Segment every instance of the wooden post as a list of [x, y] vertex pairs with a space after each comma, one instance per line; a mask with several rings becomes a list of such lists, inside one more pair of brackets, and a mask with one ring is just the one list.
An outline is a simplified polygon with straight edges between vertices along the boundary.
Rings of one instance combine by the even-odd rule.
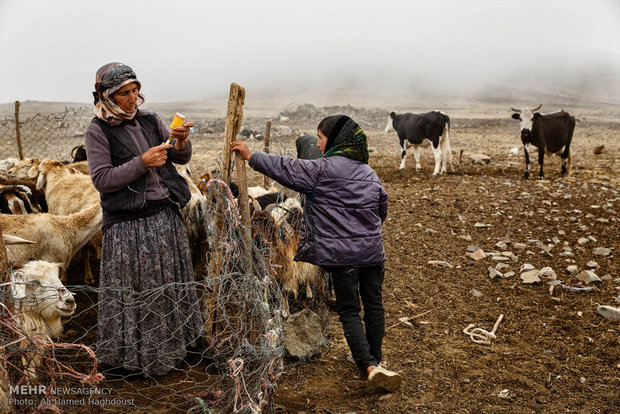
[[[264, 152], [268, 154], [269, 154], [270, 148], [270, 137], [271, 125], [271, 121], [267, 121], [266, 124], [266, 129], [264, 141]], [[263, 186], [264, 188], [268, 188], [271, 184], [271, 179], [265, 175], [263, 177]]]
[[[7, 366], [5, 362], [6, 354], [4, 350], [0, 350], [0, 413], [4, 413], [13, 412], [9, 403], [9, 388], [10, 380]], [[2, 229], [0, 224], [0, 283], [10, 282], [10, 274], [4, 240], [2, 236]], [[4, 289], [4, 304], [6, 305], [10, 312], [13, 312], [11, 293], [10, 294], [11, 288], [7, 286]], [[13, 333], [2, 330], [0, 330], [0, 334], [5, 340], [9, 338], [13, 337]], [[0, 314], [4, 319], [4, 308], [1, 308]]]
[[[222, 179], [224, 182], [229, 183], [232, 164], [231, 143], [235, 140], [241, 128], [243, 113], [242, 107], [244, 103], [245, 96], [245, 92], [244, 88], [232, 82], [230, 89], [227, 112], [223, 150]], [[212, 291], [206, 293], [205, 300], [206, 305], [203, 310], [203, 314], [205, 317], [205, 322], [204, 326], [207, 342], [211, 343], [215, 329], [216, 307], [216, 299], [218, 288], [217, 282], [215, 282]], [[216, 246], [209, 264], [209, 276], [214, 276], [219, 275], [222, 271], [224, 251], [220, 243], [216, 243]], [[225, 209], [221, 209], [220, 214], [218, 214], [215, 226], [218, 230], [216, 236], [223, 237], [226, 226], [223, 213]], [[244, 191], [245, 202], [242, 198], [242, 187], [239, 182], [239, 203], [241, 207], [245, 204], [247, 210], [249, 210], [247, 199], [247, 182]], [[249, 220], [249, 213], [242, 208], [243, 220]], [[245, 164], [243, 170], [245, 176]], [[239, 164], [237, 168], [239, 171]]]
[[19, 120], [19, 108], [21, 104], [19, 101], [15, 101], [15, 117], [16, 139], [16, 143], [17, 141], [19, 159], [23, 161], [24, 157], [22, 147], [21, 136], [21, 132]]

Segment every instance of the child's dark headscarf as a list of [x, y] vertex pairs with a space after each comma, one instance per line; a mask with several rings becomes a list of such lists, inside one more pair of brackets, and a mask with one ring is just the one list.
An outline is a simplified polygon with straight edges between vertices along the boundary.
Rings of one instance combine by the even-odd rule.
[[359, 125], [349, 117], [344, 115], [335, 115], [323, 119], [319, 124], [317, 129], [321, 131], [324, 135], [328, 137], [323, 157], [328, 157], [337, 155], [367, 163], [369, 157], [367, 141], [367, 137]]

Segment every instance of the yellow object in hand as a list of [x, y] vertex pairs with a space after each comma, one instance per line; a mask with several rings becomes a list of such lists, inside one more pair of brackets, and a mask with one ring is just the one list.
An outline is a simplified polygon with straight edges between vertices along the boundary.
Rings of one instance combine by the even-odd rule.
[[[183, 125], [185, 118], [185, 116], [179, 113], [176, 113], [170, 125], [170, 127], [171, 131], [174, 127], [178, 127]], [[170, 137], [166, 142], [168, 145], [172, 141], [172, 137]]]

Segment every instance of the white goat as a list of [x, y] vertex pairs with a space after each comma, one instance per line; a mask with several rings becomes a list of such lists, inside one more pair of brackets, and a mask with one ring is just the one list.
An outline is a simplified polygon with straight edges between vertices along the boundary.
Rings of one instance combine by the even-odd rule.
[[62, 319], [72, 316], [76, 309], [76, 303], [72, 293], [67, 290], [60, 280], [60, 264], [43, 261], [31, 261], [15, 271], [11, 275], [11, 294], [14, 306], [14, 311], [21, 329], [31, 340], [22, 339], [18, 344], [23, 347], [22, 356], [23, 369], [31, 379], [37, 379], [36, 369], [41, 365], [41, 355], [36, 349], [42, 343], [52, 342], [52, 338], [58, 338], [63, 330]]
[[282, 288], [283, 294], [282, 313], [285, 317], [289, 315], [289, 307], [288, 294], [292, 292], [294, 299], [298, 299], [298, 286], [305, 286], [306, 298], [313, 298], [313, 286], [320, 291], [324, 290], [322, 272], [319, 266], [308, 263], [293, 260], [299, 243], [299, 229], [303, 214], [303, 210], [298, 198], [288, 198], [285, 202], [271, 205], [261, 212], [257, 213], [254, 219], [255, 241], [258, 235], [263, 241], [267, 241], [270, 247], [270, 253], [269, 261], [276, 279]]
[[102, 222], [102, 213], [99, 202], [80, 212], [66, 216], [62, 216], [45, 213], [25, 215], [12, 215], [0, 214], [0, 225], [4, 234], [20, 237], [37, 243], [32, 245], [23, 245], [7, 247], [7, 258], [11, 266], [20, 266], [33, 259], [60, 263], [66, 268], [74, 254], [91, 239], [94, 234], [100, 230]]

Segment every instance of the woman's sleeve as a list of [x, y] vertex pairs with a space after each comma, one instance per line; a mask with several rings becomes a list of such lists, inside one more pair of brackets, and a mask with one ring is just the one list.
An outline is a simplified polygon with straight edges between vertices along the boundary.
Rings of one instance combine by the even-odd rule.
[[[171, 140], [172, 148], [168, 150], [168, 156], [170, 160], [174, 163], [179, 164], [187, 164], [191, 160], [192, 152], [192, 148], [191, 141], [188, 139], [185, 147], [181, 150], [175, 149], [176, 139]], [[164, 124], [163, 121], [158, 114], [156, 117], [157, 120], [159, 133], [162, 139], [162, 142], [164, 142], [168, 139], [170, 135], [170, 131], [169, 127]]]
[[290, 158], [276, 155], [257, 152], [252, 155], [249, 161], [249, 165], [255, 170], [264, 174], [286, 187], [301, 193], [310, 193], [315, 187], [320, 175], [320, 160], [307, 160]]
[[379, 215], [381, 219], [382, 223], [387, 218], [388, 204], [388, 197], [386, 192], [382, 185], [380, 185], [379, 207]]
[[92, 122], [87, 129], [85, 140], [88, 164], [92, 181], [96, 189], [102, 193], [108, 193], [116, 191], [126, 186], [147, 172], [147, 167], [145, 166], [141, 156], [137, 156], [128, 162], [116, 167], [112, 164], [108, 140], [99, 126]]

